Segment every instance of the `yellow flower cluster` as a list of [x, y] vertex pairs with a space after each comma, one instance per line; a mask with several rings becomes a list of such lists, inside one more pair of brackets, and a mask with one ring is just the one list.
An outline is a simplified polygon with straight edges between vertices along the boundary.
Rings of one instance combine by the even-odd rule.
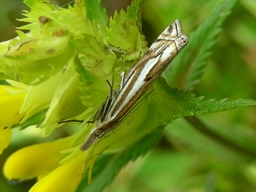
[[20, 149], [9, 157], [4, 167], [4, 173], [6, 177], [10, 182], [14, 183], [22, 181], [28, 179], [38, 177], [38, 182], [31, 188], [30, 192], [36, 192], [43, 191], [41, 192], [68, 191], [75, 191], [82, 178], [84, 171], [84, 163], [85, 155], [81, 152], [77, 152], [76, 156], [61, 165], [60, 160], [66, 155], [60, 152], [69, 148], [77, 137], [72, 136], [67, 138], [58, 140], [53, 142], [41, 143], [43, 144], [37, 144]]

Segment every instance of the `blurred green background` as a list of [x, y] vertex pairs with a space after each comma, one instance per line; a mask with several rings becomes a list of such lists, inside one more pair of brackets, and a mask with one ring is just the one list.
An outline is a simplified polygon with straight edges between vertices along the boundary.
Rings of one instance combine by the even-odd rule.
[[[153, 192], [250, 192], [256, 191], [256, 174], [255, 153], [249, 151], [254, 151], [256, 144], [256, 107], [248, 107], [216, 114], [206, 115], [200, 118], [211, 130], [225, 138], [229, 142], [234, 143], [232, 147], [214, 138], [209, 134], [200, 132], [183, 119], [178, 120], [165, 128], [163, 140], [147, 156], [129, 164], [122, 170], [111, 185], [106, 188], [104, 192], [138, 192], [142, 191]], [[223, 30], [217, 39], [211, 55], [207, 62], [204, 74], [200, 82], [193, 91], [197, 95], [203, 95], [207, 98], [213, 98], [220, 99], [225, 98], [236, 99], [243, 98], [256, 100], [256, 0], [240, 0], [223, 25]], [[182, 21], [184, 31], [188, 35], [202, 23], [220, 1], [216, 0], [199, 0], [195, 1], [187, 0], [145, 0], [143, 8], [143, 29], [150, 45], [165, 27], [178, 18]], [[22, 17], [22, 10], [27, 8], [20, 0], [0, 0], [0, 40], [4, 41], [15, 37], [15, 27], [24, 25], [16, 19]], [[16, 150], [22, 147], [46, 139], [40, 139], [38, 132], [32, 134], [29, 130], [18, 136], [14, 135], [12, 144], [0, 157], [1, 168], [8, 156]], [[28, 191], [35, 181], [27, 181], [12, 187], [0, 174], [0, 191], [7, 192], [21, 192]], [[121, 0], [104, 0], [103, 2], [110, 16], [114, 11], [127, 6], [129, 1]], [[71, 1], [65, 1], [55, 1], [61, 6]], [[62, 133], [57, 133], [54, 137], [61, 137]]]

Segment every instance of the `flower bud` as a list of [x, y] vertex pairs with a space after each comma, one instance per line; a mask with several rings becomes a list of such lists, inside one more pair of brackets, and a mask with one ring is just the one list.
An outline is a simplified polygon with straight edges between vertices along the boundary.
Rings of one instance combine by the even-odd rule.
[[70, 138], [66, 138], [52, 142], [43, 143], [30, 146], [23, 148], [17, 151], [8, 158], [4, 166], [4, 174], [8, 180], [16, 180], [14, 181], [24, 180], [36, 177], [47, 174], [58, 166], [59, 166], [59, 162], [62, 156], [64, 156], [60, 152], [68, 148], [72, 144]]

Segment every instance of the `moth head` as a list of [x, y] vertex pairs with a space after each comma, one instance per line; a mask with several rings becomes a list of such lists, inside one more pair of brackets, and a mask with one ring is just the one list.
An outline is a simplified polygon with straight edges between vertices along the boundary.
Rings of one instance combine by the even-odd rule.
[[189, 40], [189, 37], [187, 35], [183, 34], [181, 35], [175, 40], [176, 46], [179, 51], [184, 48], [187, 44]]
[[83, 151], [85, 151], [92, 145], [100, 138], [104, 135], [104, 133], [102, 129], [100, 128], [95, 129], [90, 135], [89, 135], [84, 143], [80, 146], [80, 150]]
[[176, 46], [179, 51], [184, 48], [187, 44], [189, 40], [189, 37], [183, 33], [182, 25], [180, 21], [177, 18], [174, 23], [171, 24], [172, 28], [172, 35], [174, 38], [175, 44], [176, 42]]
[[101, 128], [97, 128], [99, 129], [94, 130], [94, 135], [97, 137], [102, 137], [103, 133], [103, 130]]

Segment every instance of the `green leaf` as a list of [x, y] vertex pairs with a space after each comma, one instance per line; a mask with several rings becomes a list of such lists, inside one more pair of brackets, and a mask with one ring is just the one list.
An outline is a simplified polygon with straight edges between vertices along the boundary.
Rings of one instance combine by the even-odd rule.
[[76, 57], [74, 61], [76, 67], [76, 71], [79, 73], [80, 77], [81, 84], [80, 88], [83, 93], [83, 95], [81, 98], [84, 105], [89, 108], [95, 108], [95, 111], [103, 103], [106, 97], [109, 93], [109, 88], [105, 79], [100, 79], [95, 76], [87, 71], [84, 67], [80, 59], [81, 58]]
[[218, 100], [212, 99], [204, 100], [204, 96], [197, 97], [193, 94], [191, 94], [183, 90], [171, 89], [166, 85], [164, 81], [160, 79], [154, 84], [155, 90], [156, 88], [154, 95], [152, 99], [152, 103], [157, 111], [158, 123], [158, 125], [161, 125], [169, 123], [178, 118], [186, 116], [197, 116], [206, 114], [219, 112], [245, 106], [256, 106], [256, 100], [251, 100], [239, 99], [235, 101], [228, 101], [228, 99], [224, 99]]
[[142, 0], [135, 0], [129, 8], [128, 6], [127, 12], [121, 10], [120, 13], [115, 13], [113, 18], [110, 19], [110, 23], [108, 28], [106, 30], [106, 41], [111, 45], [121, 50], [124, 54], [124, 58], [127, 60], [132, 60], [136, 59], [141, 55], [142, 55], [146, 52], [147, 46], [144, 35], [142, 34], [141, 27], [141, 11], [140, 13], [141, 8]]
[[162, 135], [162, 131], [158, 130], [156, 130], [150, 134], [147, 135], [131, 146], [128, 147], [124, 150], [114, 155], [109, 155], [101, 157], [96, 163], [94, 171], [93, 180], [89, 185], [87, 184], [88, 180], [88, 177], [84, 177], [77, 191], [80, 192], [95, 192], [102, 191], [103, 188], [110, 183], [113, 179], [124, 166], [131, 160], [135, 161], [138, 157], [143, 156], [151, 149], [155, 146], [155, 145], [160, 139]]
[[[143, 137], [143, 139], [136, 142], [130, 148], [129, 146], [122, 152], [105, 157], [104, 161], [99, 161], [94, 170], [92, 183], [87, 186], [87, 176], [80, 186], [78, 191], [88, 192], [89, 191], [101, 191], [106, 185], [110, 183], [113, 178], [128, 161], [136, 159], [140, 155], [144, 155], [151, 147], [161, 138], [161, 131], [156, 127], [161, 127], [169, 123], [178, 118], [186, 116], [202, 115], [209, 113], [217, 112], [243, 106], [251, 106], [256, 105], [256, 101], [248, 100], [227, 101], [227, 99], [217, 101], [213, 99], [206, 100], [202, 97], [195, 97], [194, 95], [182, 90], [178, 91], [177, 89], [169, 89], [162, 79], [157, 81], [154, 85], [155, 90], [148, 107], [144, 108], [148, 111], [150, 111], [144, 121], [136, 130], [136, 137]], [[108, 139], [118, 137], [118, 131], [112, 133], [106, 138], [101, 141], [103, 143]], [[129, 121], [128, 127], [122, 127], [122, 131], [127, 130], [134, 126], [132, 121]], [[132, 115], [136, 117], [143, 112], [139, 110], [134, 110]], [[129, 131], [127, 133], [127, 138], [121, 138], [124, 140], [131, 136]], [[107, 146], [106, 142], [103, 146]], [[116, 130], [120, 128], [119, 126]]]
[[104, 27], [106, 26], [108, 21], [108, 17], [105, 9], [103, 8], [100, 0], [86, 0], [86, 7], [88, 19], [92, 22], [96, 22], [98, 24], [103, 26]]
[[[48, 1], [46, 2], [40, 0], [40, 1], [29, 0], [29, 3], [26, 2], [31, 9], [29, 12], [24, 14], [26, 18], [21, 19], [21, 21], [30, 23], [29, 24], [21, 27], [18, 29], [26, 30], [30, 30], [33, 35], [38, 34], [42, 35], [44, 33], [52, 34], [49, 29], [58, 27], [62, 29], [66, 33], [77, 38], [78, 37], [82, 37], [83, 34], [93, 34], [94, 29], [91, 23], [88, 18], [86, 11], [85, 1], [80, 1], [79, 3], [75, 3], [74, 6], [69, 6], [68, 9], [59, 7]], [[48, 22], [46, 23], [39, 22], [41, 16], [48, 17]], [[47, 26], [48, 30], [41, 31], [42, 26]]]
[[184, 51], [182, 51], [178, 57], [173, 62], [171, 67], [165, 71], [164, 76], [171, 87], [175, 87], [187, 89], [191, 89], [198, 83], [201, 76], [206, 65], [206, 61], [211, 54], [211, 50], [215, 44], [217, 35], [221, 32], [221, 27], [227, 17], [234, 6], [237, 2], [237, 0], [227, 0], [219, 2], [214, 10], [208, 17], [197, 29], [190, 37], [190, 41]]
[[103, 42], [102, 36], [96, 32], [95, 36], [85, 34], [83, 39], [73, 40], [72, 42], [79, 53], [79, 57], [81, 61], [84, 68], [89, 72], [95, 75], [96, 76], [105, 78], [109, 76], [113, 70], [113, 66], [115, 62], [116, 58], [116, 56], [113, 52], [106, 50], [104, 45]]
[[61, 37], [53, 36], [46, 39], [44, 38], [38, 38], [32, 39], [22, 42], [16, 46], [11, 49], [0, 57], [0, 69], [5, 68], [4, 75], [8, 76], [8, 80], [9, 79], [21, 82], [30, 85], [36, 85], [48, 79], [52, 76], [58, 73], [74, 54], [74, 49], [68, 45], [69, 37], [65, 36]]

